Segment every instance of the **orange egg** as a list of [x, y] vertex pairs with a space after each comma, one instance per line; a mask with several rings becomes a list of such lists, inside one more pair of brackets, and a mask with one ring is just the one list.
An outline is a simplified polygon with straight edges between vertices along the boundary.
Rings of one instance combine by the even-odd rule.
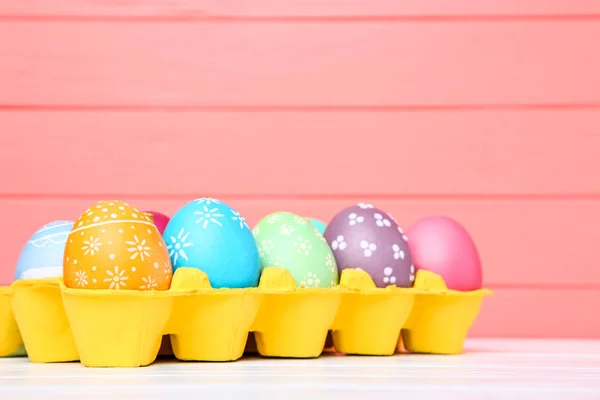
[[172, 266], [166, 245], [150, 216], [123, 202], [117, 201], [101, 201], [83, 213], [75, 223], [67, 240], [64, 257], [64, 279], [66, 287], [92, 289], [139, 290], [169, 290], [172, 273]]

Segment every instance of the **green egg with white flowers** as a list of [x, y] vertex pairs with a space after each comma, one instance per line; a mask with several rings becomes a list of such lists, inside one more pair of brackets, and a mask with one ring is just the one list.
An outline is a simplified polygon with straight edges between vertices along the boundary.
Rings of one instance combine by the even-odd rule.
[[309, 288], [332, 288], [338, 285], [339, 281], [338, 271], [334, 255], [323, 235], [309, 220], [293, 213], [287, 212], [276, 212], [266, 216], [258, 222], [253, 231], [259, 251], [261, 268], [270, 267], [283, 268], [289, 270], [295, 280], [298, 287]]

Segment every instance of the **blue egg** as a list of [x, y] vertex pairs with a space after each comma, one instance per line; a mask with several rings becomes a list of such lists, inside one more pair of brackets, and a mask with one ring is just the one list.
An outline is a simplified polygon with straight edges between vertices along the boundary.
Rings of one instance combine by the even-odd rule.
[[72, 221], [64, 221], [60, 220], [46, 224], [31, 236], [21, 252], [17, 265], [14, 278], [15, 280], [24, 279], [37, 279], [63, 276], [63, 259], [67, 238], [74, 224]]
[[326, 223], [323, 222], [319, 220], [312, 218], [309, 219], [312, 225], [323, 235], [327, 226]]
[[174, 272], [180, 267], [190, 267], [199, 269], [206, 273], [212, 286], [216, 288], [234, 288], [257, 287], [260, 276], [260, 262], [257, 245], [254, 237], [244, 218], [235, 210], [226, 204], [218, 200], [207, 198], [200, 198], [185, 205], [174, 214], [167, 225], [163, 234], [172, 263]]

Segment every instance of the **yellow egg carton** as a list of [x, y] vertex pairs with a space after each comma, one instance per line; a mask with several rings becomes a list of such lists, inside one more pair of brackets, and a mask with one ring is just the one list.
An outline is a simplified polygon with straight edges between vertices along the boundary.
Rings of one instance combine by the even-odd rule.
[[489, 289], [482, 289], [466, 292], [449, 290], [440, 275], [427, 271], [419, 270], [416, 275], [414, 286], [419, 291], [415, 296], [415, 301], [409, 317], [403, 327], [397, 349], [400, 353], [403, 347], [408, 351], [414, 353], [441, 354], [461, 354], [463, 350], [463, 345], [469, 330], [479, 314], [484, 298], [493, 294]]
[[18, 326], [13, 314], [10, 303], [11, 293], [11, 287], [2, 286], [0, 289], [0, 357], [8, 357], [18, 355], [23, 346], [23, 341], [22, 341]]
[[197, 361], [233, 361], [239, 359], [253, 344], [260, 355], [267, 357], [313, 358], [322, 355], [329, 332], [337, 352], [348, 354], [391, 355], [402, 346], [415, 353], [460, 354], [466, 336], [480, 309], [483, 297], [492, 293], [484, 289], [467, 293], [448, 290], [440, 277], [430, 272], [418, 271], [414, 288], [376, 288], [369, 274], [360, 270], [343, 270], [339, 287], [332, 289], [298, 288], [288, 270], [277, 268], [264, 268], [258, 288], [238, 289], [212, 289], [205, 273], [193, 268], [179, 268], [174, 274], [170, 291], [92, 290], [66, 288], [61, 279], [19, 280], [0, 291], [0, 357], [14, 354], [24, 344], [30, 361], [39, 363], [77, 361], [89, 367], [133, 367], [149, 365], [161, 354], [173, 354], [178, 360]]

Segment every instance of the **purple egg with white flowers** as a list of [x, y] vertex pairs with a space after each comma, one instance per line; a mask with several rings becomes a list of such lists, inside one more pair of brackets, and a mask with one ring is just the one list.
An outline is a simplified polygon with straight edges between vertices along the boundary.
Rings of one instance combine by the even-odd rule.
[[395, 285], [399, 287], [412, 287], [415, 277], [415, 268], [408, 244], [408, 239], [401, 228], [391, 215], [369, 204], [362, 203], [346, 208], [337, 214], [328, 225], [325, 231], [324, 236], [331, 247], [340, 273], [346, 268], [361, 269], [370, 274], [377, 287], [386, 287], [390, 285]]

